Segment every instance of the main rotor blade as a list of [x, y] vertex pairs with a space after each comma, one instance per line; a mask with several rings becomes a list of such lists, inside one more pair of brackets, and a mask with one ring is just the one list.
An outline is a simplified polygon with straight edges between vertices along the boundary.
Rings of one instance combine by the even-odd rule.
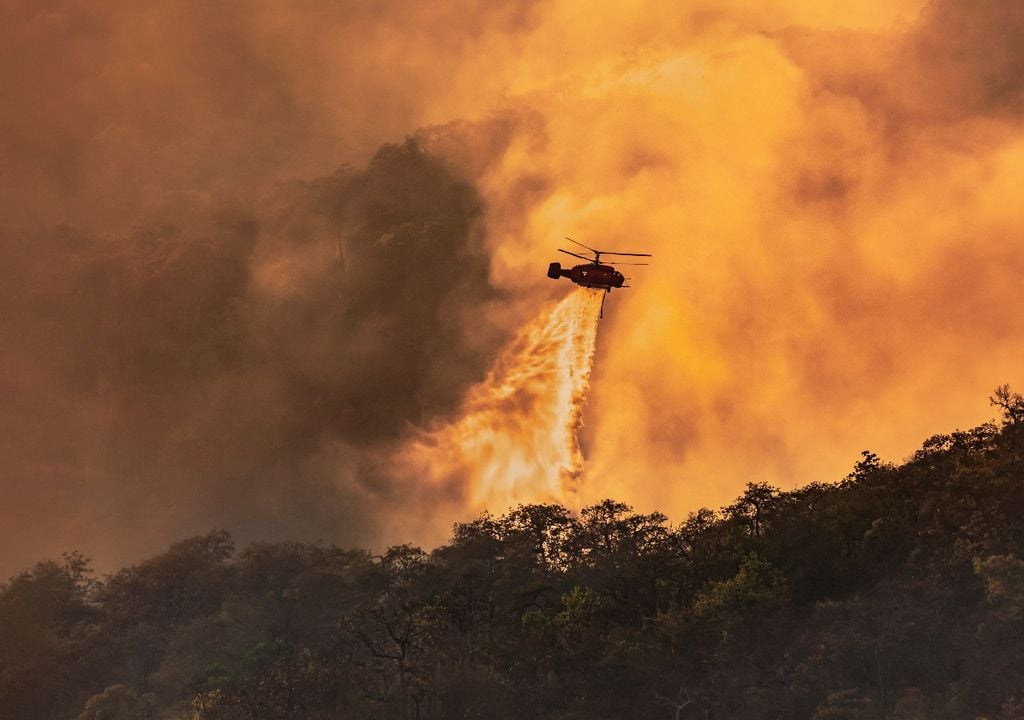
[[627, 265], [642, 266], [646, 266], [650, 264], [647, 263], [623, 262], [608, 261], [603, 264], [616, 265]]
[[574, 240], [567, 236], [564, 238], [592, 252], [599, 252], [588, 246], [584, 245], [584, 244]]
[[602, 255], [636, 256], [653, 257], [650, 253], [637, 253], [623, 252], [601, 251], [594, 251], [599, 253]]
[[584, 260], [588, 262], [594, 262], [593, 258], [589, 258], [578, 254], [573, 252], [567, 251], [562, 249], [558, 249], [558, 251], [565, 253]]

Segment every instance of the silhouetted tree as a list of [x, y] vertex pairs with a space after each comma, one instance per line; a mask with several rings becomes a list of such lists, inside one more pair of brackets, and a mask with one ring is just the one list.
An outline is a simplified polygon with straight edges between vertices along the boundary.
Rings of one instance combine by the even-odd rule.
[[992, 399], [1004, 412], [1003, 422], [932, 437], [899, 467], [866, 451], [845, 480], [787, 491], [755, 482], [722, 510], [700, 509], [674, 528], [661, 513], [641, 513], [610, 499], [573, 512], [554, 504], [525, 505], [456, 525], [449, 542], [431, 552], [401, 544], [376, 557], [362, 551], [299, 543], [260, 543], [237, 552], [227, 533], [215, 532], [176, 543], [167, 552], [98, 581], [79, 554], [36, 565], [0, 587], [0, 717], [9, 718], [264, 720], [482, 718], [563, 720], [598, 717], [649, 720], [691, 716], [707, 720], [832, 719], [952, 720], [965, 717], [1018, 720], [1024, 715], [1024, 425], [1021, 397], [1004, 386]]

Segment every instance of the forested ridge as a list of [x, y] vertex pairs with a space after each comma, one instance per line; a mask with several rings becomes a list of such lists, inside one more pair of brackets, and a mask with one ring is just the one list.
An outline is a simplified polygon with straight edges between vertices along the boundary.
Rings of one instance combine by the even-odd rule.
[[238, 550], [224, 531], [190, 538], [154, 558], [99, 579], [75, 552], [20, 573], [0, 588], [0, 716], [1, 720], [192, 718], [196, 720], [380, 718], [549, 718], [852, 719], [857, 718], [1022, 720], [1024, 712], [1024, 398], [1003, 386], [994, 397], [1003, 421], [931, 438], [901, 466], [889, 465], [867, 451], [845, 480], [786, 492], [754, 483], [732, 504], [717, 511], [699, 510], [676, 526], [659, 513], [642, 514], [610, 499], [574, 514], [557, 505], [530, 505], [456, 526], [449, 543], [430, 552], [402, 545], [377, 556], [364, 551], [300, 543], [255, 544]]

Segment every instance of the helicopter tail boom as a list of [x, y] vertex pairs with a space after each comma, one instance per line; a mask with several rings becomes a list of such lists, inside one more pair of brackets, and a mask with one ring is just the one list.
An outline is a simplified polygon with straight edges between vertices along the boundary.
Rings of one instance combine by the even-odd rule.
[[549, 264], [547, 276], [552, 279], [558, 279], [562, 277], [569, 277], [570, 271], [562, 268], [559, 262], [553, 262]]

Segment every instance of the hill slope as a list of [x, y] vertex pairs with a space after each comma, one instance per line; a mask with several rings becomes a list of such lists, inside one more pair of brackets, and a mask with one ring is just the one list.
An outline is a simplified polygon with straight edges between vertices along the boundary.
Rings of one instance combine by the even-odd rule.
[[50, 718], [127, 720], [137, 718], [665, 718], [902, 718], [1024, 719], [1024, 399], [1002, 387], [994, 398], [1004, 422], [931, 438], [902, 466], [887, 465], [868, 452], [843, 482], [784, 492], [757, 483], [721, 511], [701, 510], [674, 527], [660, 514], [643, 515], [609, 499], [574, 516], [560, 506], [534, 505], [457, 526], [449, 543], [430, 553], [402, 545], [381, 556], [333, 547], [282, 543], [236, 549], [227, 533], [215, 532], [176, 544], [163, 554], [99, 581], [90, 574], [87, 560], [74, 553], [19, 574], [0, 589], [0, 716], [12, 720]]

